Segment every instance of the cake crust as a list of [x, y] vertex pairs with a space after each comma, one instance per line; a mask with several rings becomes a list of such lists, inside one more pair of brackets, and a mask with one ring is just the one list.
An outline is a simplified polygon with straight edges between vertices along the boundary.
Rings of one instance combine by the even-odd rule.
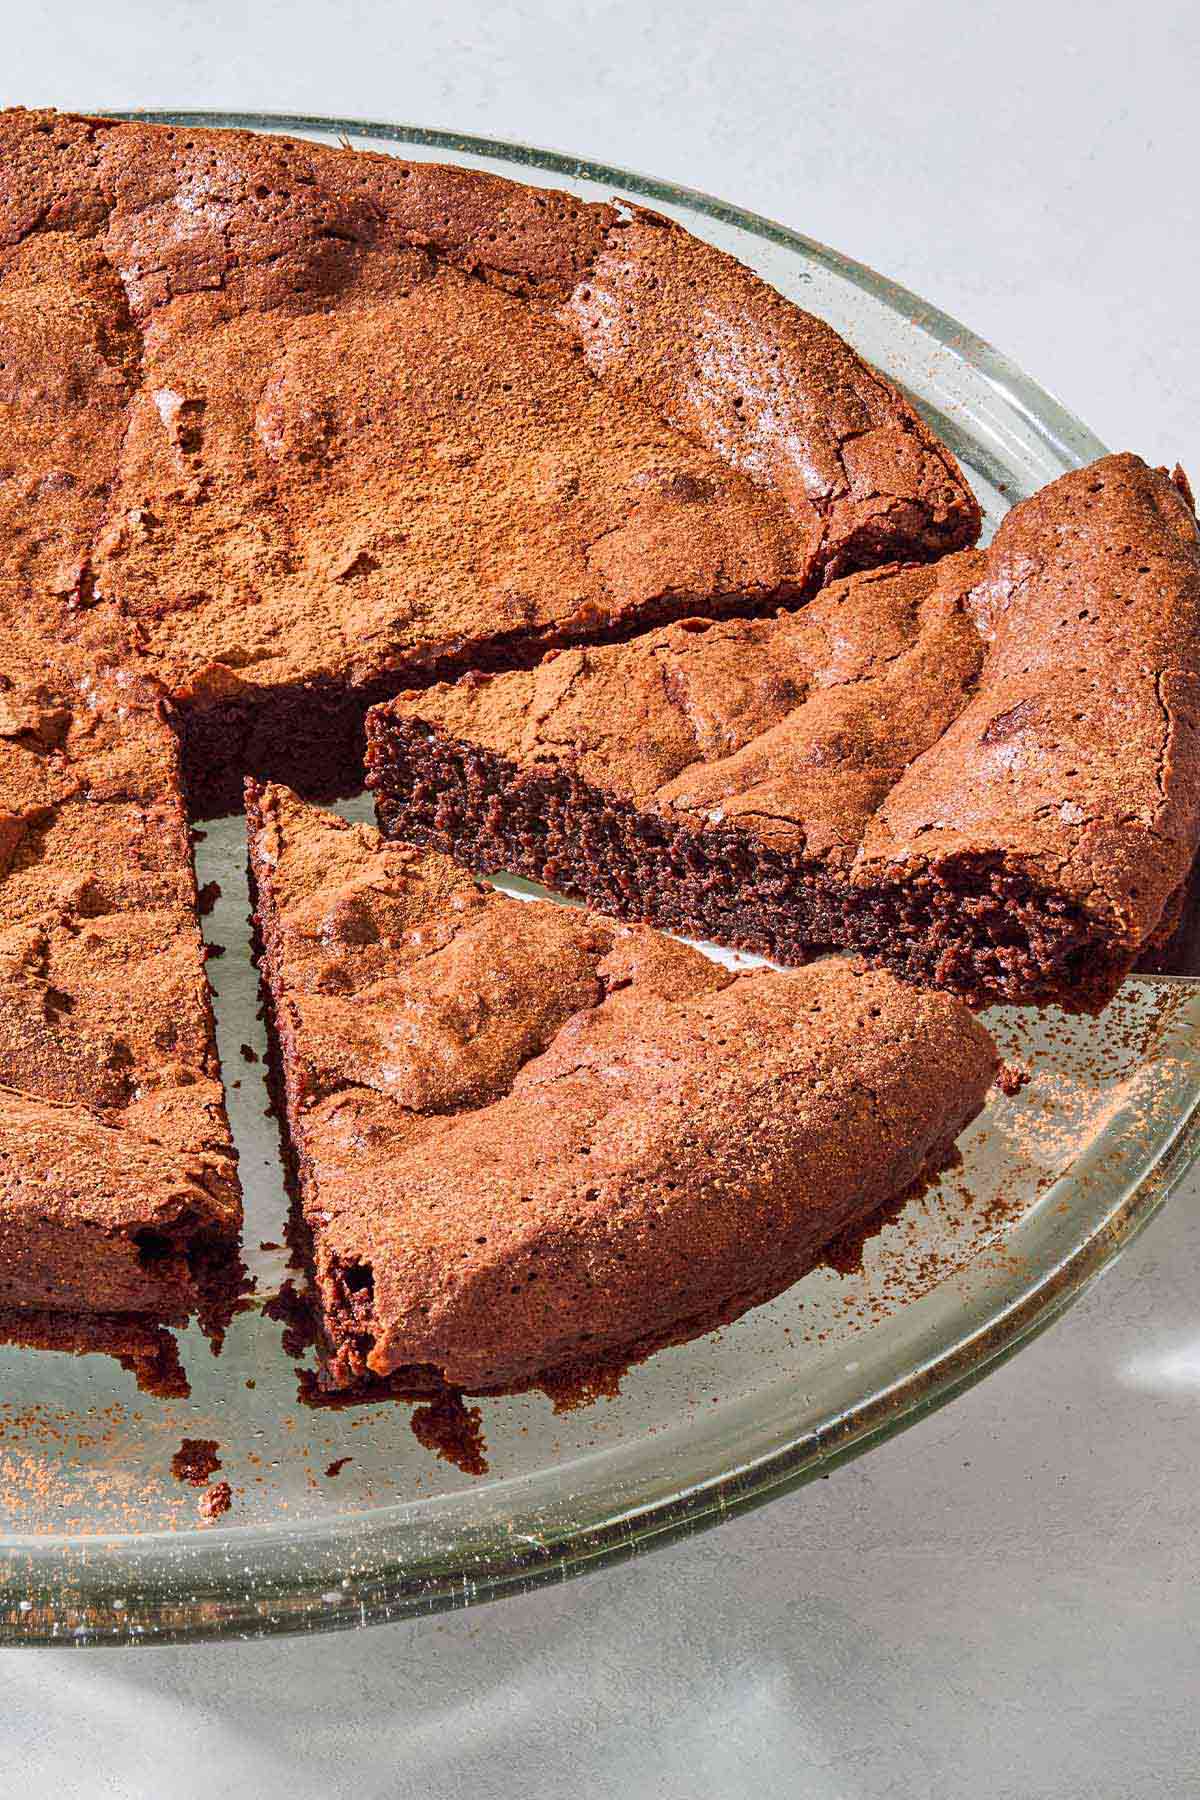
[[801, 612], [764, 621], [685, 621], [621, 645], [565, 652], [528, 671], [439, 685], [381, 707], [369, 719], [368, 773], [385, 831], [456, 851], [480, 870], [511, 869], [620, 913], [796, 961], [818, 944], [854, 944], [915, 978], [955, 987], [970, 997], [1102, 1006], [1142, 951], [1171, 926], [1200, 838], [1200, 542], [1192, 509], [1170, 479], [1128, 455], [1069, 474], [1010, 512], [988, 551], [965, 551], [929, 567], [875, 570], [834, 584]]
[[810, 523], [823, 580], [901, 557], [926, 560], [976, 541], [980, 523], [955, 460], [886, 379], [870, 368], [826, 322], [797, 307], [739, 263], [646, 207], [631, 207], [625, 220], [609, 230], [588, 274], [557, 315], [579, 336], [590, 369], [644, 397], [669, 420], [784, 497], [793, 515]]
[[449, 859], [399, 846], [303, 803], [285, 789], [249, 785], [248, 812], [264, 977], [270, 994], [288, 1137], [320, 1313], [324, 1378], [331, 1387], [370, 1392], [380, 1381], [441, 1382], [470, 1391], [510, 1390], [593, 1363], [634, 1355], [734, 1316], [798, 1279], [837, 1231], [867, 1217], [944, 1159], [965, 1123], [978, 1111], [997, 1064], [989, 1037], [962, 1006], [945, 995], [913, 993], [889, 976], [832, 960], [801, 972], [735, 974], [663, 935], [546, 902], [521, 902], [479, 885]]

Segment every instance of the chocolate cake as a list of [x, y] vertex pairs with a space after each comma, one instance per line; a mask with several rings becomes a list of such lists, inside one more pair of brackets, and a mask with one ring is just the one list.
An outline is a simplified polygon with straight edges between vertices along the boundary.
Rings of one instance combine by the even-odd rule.
[[[1138, 953], [1169, 935], [1197, 841], [1197, 538], [1193, 515], [1168, 480], [1126, 456], [1065, 479], [1013, 512], [989, 552], [974, 552], [980, 510], [948, 450], [834, 331], [665, 218], [469, 172], [272, 137], [18, 111], [0, 112], [0, 1336], [79, 1349], [106, 1346], [179, 1388], [161, 1328], [196, 1313], [216, 1328], [237, 1284], [240, 1201], [217, 1064], [186, 820], [235, 808], [246, 772], [328, 797], [360, 787], [365, 709], [373, 705], [372, 780], [392, 845], [271, 787], [250, 787], [252, 848], [278, 1089], [331, 1388], [364, 1394], [400, 1384], [506, 1389], [703, 1330], [789, 1284], [829, 1241], [942, 1161], [992, 1079], [992, 1046], [957, 1001], [845, 962], [739, 978], [617, 914], [803, 960], [815, 945], [852, 945], [911, 980], [988, 996], [1100, 1006]], [[514, 867], [588, 898], [597, 913], [515, 902], [477, 884], [444, 850], [483, 868]]]
[[975, 541], [980, 511], [955, 462], [896, 391], [825, 324], [793, 306], [734, 260], [645, 209], [591, 204], [489, 175], [280, 138], [17, 111], [0, 113], [0, 422], [6, 601], [27, 628], [105, 646], [131, 631], [142, 666], [163, 680], [179, 704], [190, 799], [200, 815], [236, 807], [243, 770], [281, 774], [311, 792], [351, 791], [358, 785], [364, 705], [437, 673], [531, 663], [549, 644], [614, 638], [682, 614], [764, 611], [805, 598], [836, 573], [896, 557], [926, 559]]
[[627, 1359], [730, 1319], [797, 1280], [835, 1234], [874, 1212], [946, 1160], [961, 1129], [978, 1111], [997, 1067], [992, 1041], [959, 1002], [836, 959], [800, 971], [735, 974], [666, 936], [545, 901], [524, 903], [478, 884], [447, 857], [394, 844], [301, 801], [286, 788], [248, 786], [247, 811], [264, 975], [276, 1037], [284, 1126], [318, 1303], [324, 1382], [368, 1395], [387, 1382], [411, 1389], [440, 1382], [471, 1392], [515, 1389], [596, 1361]]
[[47, 1342], [47, 1313], [56, 1343], [92, 1342], [102, 1322], [106, 1339], [136, 1355], [148, 1321], [180, 1323], [195, 1311], [216, 1328], [237, 1284], [240, 1198], [218, 1067], [175, 738], [161, 693], [142, 677], [97, 668], [65, 651], [42, 658], [0, 630], [0, 1334]]
[[1192, 506], [1168, 477], [1126, 454], [1068, 474], [1008, 513], [988, 551], [966, 551], [927, 567], [886, 568], [837, 581], [802, 611], [765, 620], [686, 620], [617, 646], [564, 650], [532, 669], [401, 696], [369, 717], [368, 775], [385, 833], [452, 851], [478, 871], [517, 871], [614, 913], [799, 963], [818, 945], [853, 946], [911, 980], [955, 989], [975, 1004], [994, 998], [1098, 1010], [1144, 950], [1174, 926], [1200, 834], [1200, 539]]

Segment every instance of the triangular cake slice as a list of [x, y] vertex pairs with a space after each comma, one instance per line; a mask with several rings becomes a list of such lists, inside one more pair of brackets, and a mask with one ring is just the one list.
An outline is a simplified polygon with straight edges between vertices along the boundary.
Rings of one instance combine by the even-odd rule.
[[974, 1003], [990, 998], [1099, 1008], [1145, 949], [1174, 925], [1200, 833], [1200, 540], [1190, 503], [1170, 478], [1121, 455], [1068, 475], [1010, 511], [988, 551], [966, 551], [931, 566], [867, 572], [831, 585], [801, 612], [759, 621], [684, 621], [620, 645], [563, 651], [534, 669], [406, 694], [369, 716], [369, 777], [385, 832], [457, 853], [473, 869], [522, 873], [614, 913], [798, 962], [819, 945], [854, 946], [916, 981], [955, 988]]
[[798, 1279], [836, 1233], [873, 1213], [946, 1159], [963, 1125], [978, 1112], [997, 1065], [986, 1031], [951, 997], [910, 990], [890, 976], [831, 960], [800, 971], [735, 974], [667, 936], [545, 901], [523, 902], [478, 884], [446, 857], [384, 842], [376, 831], [313, 808], [285, 789], [248, 784], [248, 814], [262, 963], [275, 1035], [276, 1081], [318, 1309], [324, 1382], [361, 1393], [440, 1382], [471, 1392], [514, 1389], [599, 1362], [630, 1358], [730, 1319]]
[[80, 1321], [81, 1340], [96, 1341], [98, 1320], [109, 1320], [108, 1340], [120, 1346], [123, 1319], [137, 1342], [146, 1322], [181, 1323], [194, 1312], [217, 1325], [237, 1286], [241, 1200], [217, 1060], [176, 741], [155, 684], [120, 673], [96, 673], [80, 658], [38, 659], [8, 634], [0, 634], [0, 1334], [49, 1341], [71, 1344], [71, 1320]]

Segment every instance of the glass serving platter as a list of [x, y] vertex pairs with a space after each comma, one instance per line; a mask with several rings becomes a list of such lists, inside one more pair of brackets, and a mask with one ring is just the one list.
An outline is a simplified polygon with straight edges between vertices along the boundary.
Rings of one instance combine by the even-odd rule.
[[[987, 1016], [1006, 1059], [1031, 1077], [1014, 1096], [997, 1094], [963, 1141], [963, 1164], [865, 1245], [861, 1269], [819, 1268], [781, 1297], [720, 1332], [663, 1353], [625, 1375], [616, 1396], [561, 1413], [541, 1394], [480, 1402], [489, 1473], [470, 1477], [417, 1442], [406, 1403], [317, 1411], [299, 1402], [296, 1366], [281, 1348], [281, 1327], [260, 1309], [286, 1275], [281, 1242], [285, 1211], [275, 1123], [266, 1113], [256, 975], [250, 960], [242, 821], [212, 824], [197, 849], [198, 877], [222, 888], [204, 929], [226, 952], [212, 963], [220, 1043], [248, 1205], [247, 1253], [259, 1283], [258, 1305], [236, 1321], [219, 1359], [193, 1330], [181, 1336], [191, 1399], [153, 1400], [111, 1361], [0, 1348], [0, 1643], [127, 1644], [344, 1628], [494, 1598], [639, 1553], [796, 1487], [903, 1428], [969, 1385], [1057, 1317], [1151, 1217], [1195, 1152], [1200, 1091], [1200, 983], [1134, 978], [1098, 1022], [1007, 1009]], [[416, 128], [314, 118], [151, 114], [183, 124], [244, 126], [462, 164], [565, 187], [588, 199], [635, 194], [735, 254], [783, 292], [826, 318], [904, 387], [968, 468], [992, 528], [1010, 503], [1104, 449], [1084, 426], [987, 344], [922, 300], [821, 245], [710, 197], [559, 154]], [[215, 1523], [201, 1518], [197, 1491], [172, 1477], [172, 1460], [185, 1438], [214, 1440], [233, 1506]], [[363, 799], [345, 810], [369, 818]]]

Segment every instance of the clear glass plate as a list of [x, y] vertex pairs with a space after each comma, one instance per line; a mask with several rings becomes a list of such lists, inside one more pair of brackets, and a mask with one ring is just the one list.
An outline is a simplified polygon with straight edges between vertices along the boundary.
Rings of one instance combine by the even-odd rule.
[[[997, 1096], [964, 1140], [964, 1165], [868, 1244], [861, 1272], [820, 1270], [725, 1331], [661, 1354], [625, 1377], [618, 1397], [560, 1414], [540, 1394], [481, 1403], [490, 1473], [469, 1478], [419, 1445], [403, 1403], [329, 1412], [298, 1403], [296, 1366], [281, 1352], [280, 1327], [256, 1310], [239, 1319], [219, 1360], [192, 1331], [182, 1341], [193, 1394], [186, 1403], [149, 1400], [108, 1360], [0, 1350], [0, 1642], [107, 1644], [333, 1629], [478, 1602], [629, 1556], [792, 1489], [909, 1424], [981, 1376], [1060, 1313], [1151, 1216], [1194, 1153], [1200, 1078], [1200, 983], [1131, 980], [1099, 1023], [1009, 1011], [988, 1018], [1006, 1056], [1032, 1076], [1015, 1097]], [[440, 132], [324, 119], [163, 114], [180, 122], [280, 130], [553, 181], [587, 198], [637, 194], [740, 257], [785, 293], [829, 320], [905, 387], [966, 464], [993, 525], [1009, 503], [1103, 449], [1088, 430], [988, 345], [923, 301], [816, 243], [708, 197], [564, 156]], [[205, 928], [228, 952], [212, 964], [224, 1064], [249, 1205], [248, 1244], [264, 1298], [284, 1276], [279, 1242], [285, 1211], [274, 1122], [264, 1117], [261, 1052], [255, 973], [249, 961], [242, 824], [215, 824], [196, 853], [201, 880], [218, 879], [223, 893]], [[171, 1459], [184, 1437], [215, 1440], [234, 1505], [215, 1525], [200, 1520], [196, 1491], [172, 1479]]]

